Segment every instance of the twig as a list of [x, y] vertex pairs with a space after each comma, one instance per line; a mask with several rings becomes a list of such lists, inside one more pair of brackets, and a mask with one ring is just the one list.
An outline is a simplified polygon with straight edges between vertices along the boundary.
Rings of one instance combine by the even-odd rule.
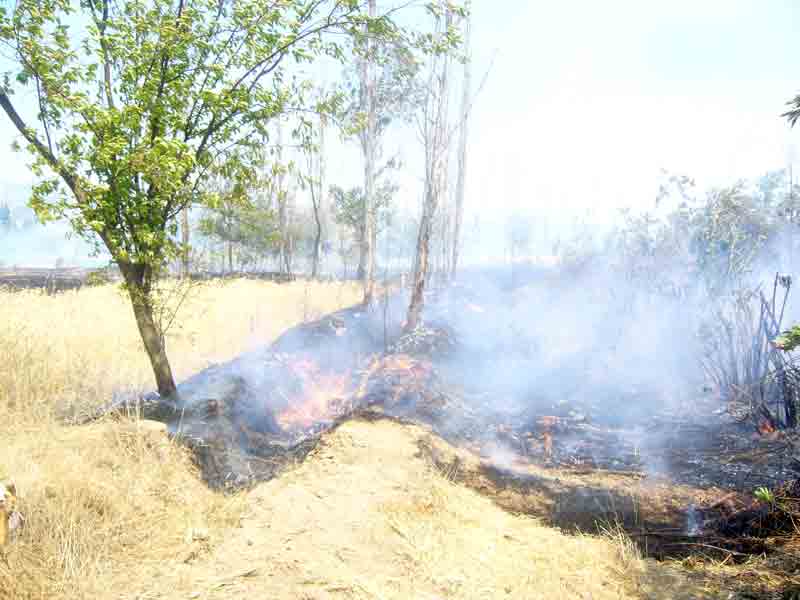
[[706, 548], [723, 552], [736, 556], [751, 556], [750, 554], [736, 551], [715, 546], [709, 544], [699, 543], [694, 543], [688, 542], [680, 543], [676, 542], [676, 543], [665, 544], [668, 546], [694, 546], [699, 547]]

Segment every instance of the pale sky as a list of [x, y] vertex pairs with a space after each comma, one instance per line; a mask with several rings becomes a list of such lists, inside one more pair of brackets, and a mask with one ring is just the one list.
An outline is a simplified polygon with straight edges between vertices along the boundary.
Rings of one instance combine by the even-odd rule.
[[[475, 105], [471, 128], [467, 196], [470, 215], [519, 210], [536, 215], [593, 210], [598, 220], [608, 221], [621, 205], [645, 210], [653, 205], [661, 168], [695, 177], [702, 186], [722, 184], [785, 167], [794, 160], [796, 175], [800, 172], [800, 128], [792, 132], [780, 115], [787, 101], [800, 91], [800, 3], [790, 0], [672, 0], [665, 2], [634, 0], [473, 0], [474, 79], [476, 87], [494, 56], [493, 67]], [[401, 180], [405, 203], [419, 199], [420, 148], [411, 132], [394, 132], [391, 144], [400, 148], [408, 166]], [[342, 148], [332, 144], [328, 160], [330, 184], [359, 185], [362, 169], [357, 147]], [[9, 151], [9, 143], [0, 143], [0, 182], [30, 183], [24, 158]], [[15, 134], [4, 115], [0, 115], [0, 141], [10, 141]]]
[[800, 142], [800, 130], [792, 132], [779, 116], [787, 100], [800, 90], [796, 58], [800, 55], [800, 2], [773, 0], [671, 0], [667, 2], [613, 0], [601, 1], [492, 2], [477, 2], [475, 14], [476, 49], [483, 57], [495, 47], [499, 51], [490, 79], [476, 107], [470, 178], [470, 202], [517, 203], [532, 210], [593, 207], [597, 213], [608, 212], [608, 207], [622, 205], [644, 206], [653, 203], [660, 168], [695, 176], [702, 184], [721, 184], [786, 166], [793, 144]]

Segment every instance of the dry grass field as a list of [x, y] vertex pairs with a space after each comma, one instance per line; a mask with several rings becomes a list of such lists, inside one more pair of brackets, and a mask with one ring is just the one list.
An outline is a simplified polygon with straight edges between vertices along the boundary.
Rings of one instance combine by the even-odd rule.
[[[237, 522], [241, 502], [209, 492], [198, 479], [185, 452], [159, 435], [142, 435], [123, 427], [101, 424], [82, 429], [60, 426], [58, 416], [66, 411], [82, 412], [106, 403], [116, 391], [153, 389], [152, 376], [126, 295], [113, 285], [48, 296], [35, 291], [0, 294], [0, 474], [14, 477], [27, 519], [24, 536], [13, 546], [9, 564], [0, 563], [0, 598], [100, 597], [113, 570], [125, 569], [132, 573], [144, 563], [177, 557], [187, 547], [186, 532], [193, 528], [208, 529], [210, 537]], [[352, 284], [323, 284], [299, 282], [287, 285], [239, 280], [204, 284], [172, 298], [175, 303], [185, 297], [167, 336], [168, 350], [178, 381], [214, 362], [227, 360], [251, 348], [270, 342], [288, 327], [359, 301], [360, 290]]]
[[[115, 391], [152, 388], [151, 376], [126, 297], [115, 287], [99, 287], [49, 297], [34, 292], [0, 293], [0, 472], [15, 479], [26, 523], [21, 536], [0, 553], [0, 599], [304, 598], [308, 600], [359, 598], [705, 598], [697, 588], [685, 593], [682, 577], [642, 559], [624, 536], [568, 536], [526, 517], [513, 516], [471, 490], [456, 485], [415, 453], [422, 430], [385, 423], [350, 423], [333, 432], [299, 469], [244, 494], [225, 497], [204, 487], [184, 450], [144, 422], [101, 422], [79, 427], [59, 424], [64, 410], [80, 412], [107, 402]], [[226, 360], [273, 339], [290, 326], [357, 301], [360, 291], [353, 285], [296, 283], [289, 285], [238, 281], [206, 284], [190, 292], [168, 334], [168, 349], [178, 381], [213, 362]]]
[[[114, 285], [49, 296], [33, 291], [1, 294], [2, 317], [0, 327], [0, 412], [7, 413], [17, 425], [24, 421], [38, 423], [67, 408], [78, 410], [107, 402], [114, 392], [154, 388], [152, 373], [141, 343], [127, 295]], [[356, 302], [360, 297], [357, 287], [351, 284], [329, 284], [302, 282], [287, 285], [241, 280], [198, 285], [188, 291], [165, 295], [171, 307], [180, 304], [176, 318], [168, 330], [166, 343], [176, 379], [181, 380], [214, 362], [224, 361], [261, 344], [268, 343], [289, 327]]]

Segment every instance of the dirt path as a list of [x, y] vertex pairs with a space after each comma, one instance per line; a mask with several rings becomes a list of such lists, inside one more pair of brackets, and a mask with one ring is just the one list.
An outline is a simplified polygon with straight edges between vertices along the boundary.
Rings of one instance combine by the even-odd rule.
[[198, 555], [185, 561], [158, 565], [147, 583], [118, 582], [126, 592], [111, 597], [130, 599], [220, 599], [253, 598], [322, 600], [337, 599], [549, 598], [704, 598], [698, 589], [682, 589], [689, 584], [665, 570], [654, 573], [653, 565], [636, 557], [620, 542], [586, 536], [567, 536], [530, 518], [511, 515], [477, 493], [448, 481], [419, 453], [419, 441], [428, 434], [423, 429], [384, 421], [349, 421], [328, 435], [301, 466], [280, 478], [261, 485], [248, 494], [248, 510], [240, 525], [224, 541], [204, 553], [198, 541]]

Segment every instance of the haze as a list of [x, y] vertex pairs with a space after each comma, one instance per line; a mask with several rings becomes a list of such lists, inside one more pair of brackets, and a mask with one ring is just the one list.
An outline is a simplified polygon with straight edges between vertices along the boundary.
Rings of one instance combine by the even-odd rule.
[[[779, 117], [788, 99], [798, 92], [795, 61], [800, 51], [800, 6], [788, 0], [676, 1], [663, 4], [618, 0], [609, 2], [504, 0], [499, 2], [475, 1], [473, 9], [474, 87], [486, 79], [474, 105], [471, 125], [465, 220], [468, 224], [479, 214], [484, 230], [503, 223], [508, 214], [522, 212], [548, 222], [551, 237], [568, 230], [577, 215], [601, 226], [612, 223], [620, 206], [650, 211], [664, 170], [696, 177], [700, 190], [798, 164], [799, 135]], [[6, 118], [0, 120], [0, 201], [17, 207], [26, 201], [26, 188], [32, 181], [24, 155], [12, 152], [9, 141], [20, 138]], [[399, 179], [401, 188], [398, 201], [417, 211], [421, 195], [421, 148], [413, 130], [398, 128], [391, 136], [386, 154], [398, 152], [407, 163]], [[344, 187], [359, 185], [363, 174], [358, 146], [333, 142], [327, 151], [332, 184]], [[19, 259], [19, 244], [0, 244], [0, 262], [13, 263]], [[81, 262], [89, 249], [72, 241], [65, 255]], [[45, 239], [62, 240], [67, 228], [52, 226]], [[549, 241], [538, 251], [546, 252]]]

